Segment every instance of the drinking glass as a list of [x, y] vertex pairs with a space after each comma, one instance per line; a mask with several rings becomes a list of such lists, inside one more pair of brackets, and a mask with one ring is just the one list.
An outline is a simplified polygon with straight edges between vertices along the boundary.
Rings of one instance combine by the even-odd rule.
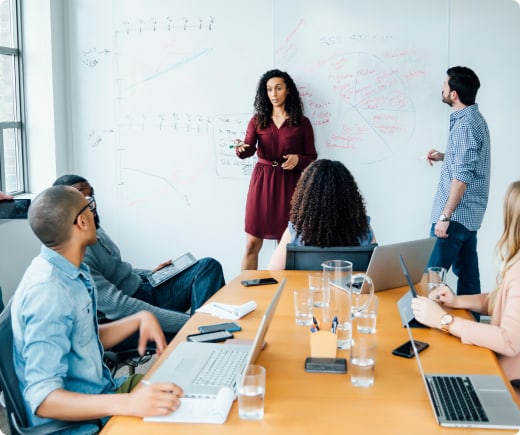
[[239, 417], [243, 419], [254, 420], [262, 419], [264, 415], [264, 404], [266, 372], [264, 367], [259, 365], [249, 365], [243, 375], [239, 375], [238, 388], [238, 405]]
[[328, 314], [331, 316], [330, 323], [334, 325], [333, 330], [337, 335], [337, 345], [338, 349], [349, 349], [350, 347], [352, 328], [352, 306], [351, 297], [352, 263], [344, 260], [328, 260], [322, 263], [323, 271], [323, 284], [329, 293], [329, 307]]

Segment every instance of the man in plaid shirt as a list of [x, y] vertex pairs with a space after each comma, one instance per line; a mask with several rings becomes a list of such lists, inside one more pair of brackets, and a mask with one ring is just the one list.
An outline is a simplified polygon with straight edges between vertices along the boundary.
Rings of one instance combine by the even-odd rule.
[[448, 142], [445, 153], [432, 149], [428, 152], [427, 160], [431, 166], [434, 161], [443, 161], [440, 178], [431, 213], [431, 236], [438, 237], [427, 266], [441, 266], [447, 269], [451, 267], [458, 278], [457, 287], [457, 295], [481, 293], [477, 252], [477, 231], [481, 225], [488, 201], [490, 174], [490, 137], [486, 121], [481, 114], [475, 101], [480, 82], [476, 74], [467, 67], [457, 66], [448, 69], [442, 92], [442, 101], [454, 109], [450, 117], [450, 126]]

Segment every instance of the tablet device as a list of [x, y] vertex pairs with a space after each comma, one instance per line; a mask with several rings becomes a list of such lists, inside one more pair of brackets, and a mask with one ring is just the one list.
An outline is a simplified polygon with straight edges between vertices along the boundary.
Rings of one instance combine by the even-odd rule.
[[179, 257], [172, 261], [172, 264], [164, 267], [157, 271], [152, 273], [147, 277], [150, 284], [154, 287], [159, 285], [174, 276], [183, 271], [197, 262], [197, 260], [192, 254], [188, 252]]

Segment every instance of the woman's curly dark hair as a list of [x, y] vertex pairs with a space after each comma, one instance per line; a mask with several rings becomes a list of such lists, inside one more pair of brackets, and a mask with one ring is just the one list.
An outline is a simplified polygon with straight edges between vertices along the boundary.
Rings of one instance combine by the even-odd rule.
[[266, 72], [260, 79], [258, 85], [254, 103], [255, 112], [257, 117], [259, 128], [266, 128], [270, 122], [272, 114], [273, 107], [267, 93], [267, 81], [273, 78], [282, 78], [287, 86], [288, 92], [285, 103], [285, 109], [289, 117], [289, 122], [291, 126], [299, 125], [303, 116], [303, 105], [297, 88], [293, 80], [287, 72], [283, 72], [277, 69]]
[[360, 238], [364, 238], [369, 230], [369, 225], [363, 198], [353, 177], [350, 172], [341, 162], [324, 159], [319, 159], [310, 164], [303, 172], [297, 184], [291, 202], [290, 220], [305, 245], [321, 247], [346, 246], [358, 246]]

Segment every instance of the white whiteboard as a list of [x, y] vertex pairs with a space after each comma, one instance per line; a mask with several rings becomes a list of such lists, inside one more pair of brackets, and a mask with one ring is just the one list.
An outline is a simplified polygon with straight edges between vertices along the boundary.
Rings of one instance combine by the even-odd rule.
[[[429, 168], [421, 158], [432, 147], [444, 150], [447, 134], [449, 109], [439, 101], [446, 68], [460, 63], [474, 68], [483, 83], [477, 99], [492, 133], [492, 196], [478, 246], [485, 290], [495, 281], [491, 253], [500, 231], [500, 206], [506, 185], [519, 173], [509, 157], [520, 152], [508, 142], [518, 122], [518, 56], [520, 40], [520, 7], [511, 0], [427, 0], [367, 1], [341, 0], [313, 1], [167, 0], [76, 0], [68, 2], [70, 39], [71, 113], [74, 171], [88, 178], [95, 186], [102, 223], [120, 245], [125, 258], [140, 267], [152, 267], [166, 258], [173, 258], [188, 250], [198, 257], [213, 256], [222, 262], [228, 280], [238, 274], [245, 244], [243, 218], [249, 177], [254, 161], [239, 161], [229, 147], [235, 137], [242, 137], [251, 114], [257, 82], [262, 73], [274, 67], [288, 71], [295, 80], [304, 101], [305, 112], [313, 124], [319, 157], [341, 160], [352, 170], [363, 192], [379, 243], [389, 243], [428, 235], [429, 215], [440, 167]], [[275, 243], [266, 241], [259, 268], [265, 268]], [[497, 90], [501, 101], [494, 101]]]

